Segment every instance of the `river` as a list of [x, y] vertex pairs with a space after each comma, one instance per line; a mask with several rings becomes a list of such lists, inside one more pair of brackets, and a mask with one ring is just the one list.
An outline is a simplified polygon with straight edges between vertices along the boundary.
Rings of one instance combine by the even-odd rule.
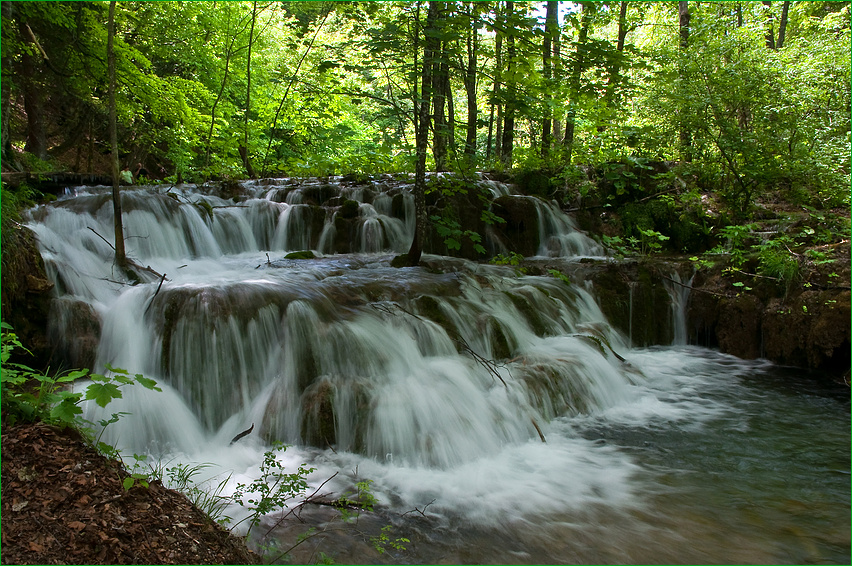
[[[304, 523], [289, 522], [272, 530], [267, 539], [286, 549], [306, 527], [329, 530], [293, 550], [295, 562], [315, 560], [321, 550], [339, 562], [459, 563], [848, 563], [850, 558], [850, 393], [817, 376], [684, 344], [682, 287], [671, 291], [675, 344], [646, 349], [631, 348], [631, 339], [609, 326], [596, 301], [594, 286], [520, 273], [514, 268], [427, 255], [425, 268], [389, 268], [392, 255], [406, 250], [413, 227], [405, 184], [375, 183], [369, 191], [338, 187], [338, 192], [361, 203], [353, 234], [357, 253], [335, 254], [337, 199], [320, 207], [303, 203], [301, 186], [282, 181], [278, 186], [247, 184], [248, 199], [236, 204], [197, 187], [156, 187], [126, 191], [124, 201], [128, 254], [167, 278], [143, 274], [144, 282], [132, 286], [111, 264], [111, 249], [97, 234], [109, 236], [112, 218], [106, 190], [78, 189], [57, 203], [31, 212], [31, 222], [57, 292], [51, 331], [59, 342], [73, 339], [75, 305], [85, 304], [101, 323], [95, 369], [108, 363], [158, 380], [163, 393], [129, 390], [106, 411], [130, 413], [104, 431], [104, 439], [163, 466], [205, 464], [198, 482], [223, 483], [224, 495], [255, 478], [272, 439], [291, 445], [279, 458], [289, 471], [305, 463], [315, 468], [308, 482], [335, 497], [352, 491], [356, 481], [368, 480], [378, 505], [355, 525], [343, 525], [337, 513], [319, 505], [303, 510]], [[570, 260], [601, 255], [604, 250], [544, 202], [540, 255]], [[390, 538], [408, 537], [405, 551], [390, 547], [380, 555], [368, 540], [391, 524]], [[285, 252], [313, 248], [317, 259], [284, 260]], [[233, 445], [228, 441], [251, 425], [254, 432]], [[225, 511], [237, 522], [246, 512], [233, 505]], [[490, 183], [496, 197], [510, 189]]]

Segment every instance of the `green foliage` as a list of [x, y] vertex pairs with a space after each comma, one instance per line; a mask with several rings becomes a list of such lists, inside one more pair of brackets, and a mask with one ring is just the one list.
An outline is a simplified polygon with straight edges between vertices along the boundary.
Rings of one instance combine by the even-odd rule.
[[405, 544], [411, 543], [409, 539], [403, 537], [391, 538], [391, 533], [393, 529], [392, 525], [385, 525], [382, 529], [379, 535], [371, 537], [370, 541], [375, 549], [381, 554], [385, 553], [388, 547], [392, 548], [399, 551], [405, 551], [406, 549]]
[[518, 266], [524, 260], [524, 256], [516, 252], [510, 252], [507, 254], [499, 254], [490, 259], [489, 263], [496, 265], [509, 265]]
[[799, 272], [799, 263], [798, 259], [788, 247], [792, 244], [790, 237], [782, 236], [755, 246], [758, 252], [759, 267], [758, 272], [765, 276], [775, 278], [788, 284], [795, 280]]
[[254, 527], [258, 525], [263, 517], [273, 511], [286, 508], [296, 498], [304, 494], [308, 486], [306, 476], [316, 469], [299, 466], [296, 472], [286, 473], [283, 464], [277, 460], [278, 453], [285, 451], [287, 447], [280, 443], [275, 443], [272, 450], [265, 452], [263, 461], [260, 467], [260, 476], [248, 484], [239, 483], [236, 487], [232, 499], [251, 513], [234, 527], [244, 521], [248, 521], [249, 525], [247, 536]]
[[460, 250], [462, 239], [466, 238], [473, 243], [473, 247], [476, 252], [480, 254], [486, 254], [485, 248], [481, 245], [482, 237], [479, 233], [471, 230], [462, 230], [460, 225], [457, 221], [434, 215], [429, 217], [433, 223], [439, 236], [444, 238], [444, 242], [449, 250]]
[[572, 285], [569, 277], [560, 271], [555, 269], [549, 269], [548, 272], [551, 276], [562, 281], [567, 285]]
[[[138, 374], [131, 376], [127, 370], [107, 366], [108, 375], [91, 373], [87, 370], [77, 370], [56, 376], [50, 376], [21, 364], [9, 361], [14, 349], [26, 350], [8, 324], [0, 323], [2, 330], [2, 408], [4, 423], [13, 424], [18, 421], [31, 422], [39, 420], [60, 426], [75, 426], [82, 429], [86, 424], [81, 416], [83, 411], [80, 405], [85, 400], [93, 400], [103, 408], [114, 399], [122, 397], [121, 387], [137, 384], [149, 389], [160, 391], [155, 381]], [[69, 390], [71, 384], [85, 378], [92, 382], [82, 391]]]

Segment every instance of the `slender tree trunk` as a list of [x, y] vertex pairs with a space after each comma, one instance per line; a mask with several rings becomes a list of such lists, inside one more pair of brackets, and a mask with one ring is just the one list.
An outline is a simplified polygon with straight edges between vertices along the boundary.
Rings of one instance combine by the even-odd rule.
[[771, 1], [764, 1], [762, 2], [765, 7], [766, 18], [765, 31], [766, 46], [770, 49], [775, 49], [776, 47], [774, 35], [774, 17], [772, 13]]
[[427, 239], [428, 226], [427, 222], [425, 198], [425, 176], [429, 126], [430, 108], [435, 60], [439, 47], [439, 43], [435, 35], [438, 16], [438, 2], [431, 0], [429, 4], [426, 28], [424, 32], [425, 41], [422, 68], [421, 93], [415, 130], [416, 140], [416, 149], [415, 182], [413, 190], [415, 205], [415, 234], [407, 255], [407, 265], [418, 265], [422, 253], [422, 249]]
[[109, 129], [111, 149], [111, 170], [113, 182], [112, 194], [114, 217], [114, 228], [116, 263], [121, 267], [125, 267], [127, 263], [125, 252], [125, 246], [123, 233], [122, 214], [119, 187], [119, 162], [115, 92], [116, 88], [116, 66], [114, 46], [115, 26], [115, 9], [116, 1], [112, 0], [109, 5], [107, 46], [108, 80]]
[[[502, 134], [501, 107], [499, 99], [502, 95], [502, 34], [499, 30], [495, 30], [495, 64], [494, 79], [492, 91], [492, 97], [489, 130], [489, 134], [486, 157], [490, 159], [492, 155], [492, 125], [494, 124], [495, 106], [497, 115], [496, 132], [494, 139], [494, 150], [493, 154], [499, 158], [501, 154], [501, 138]], [[499, 18], [499, 6], [497, 17]]]
[[254, 38], [253, 32], [255, 27], [257, 11], [257, 2], [254, 0], [252, 7], [252, 15], [248, 46], [246, 74], [247, 79], [246, 98], [244, 132], [243, 143], [239, 148], [239, 152], [241, 156], [247, 173], [250, 178], [257, 178], [252, 166], [248, 150], [249, 122], [249, 118], [251, 103], [251, 61], [252, 49]]
[[581, 7], [582, 12], [581, 19], [581, 25], [578, 37], [577, 49], [570, 79], [571, 96], [572, 100], [568, 108], [563, 141], [566, 151], [566, 162], [570, 164], [572, 160], [574, 148], [575, 126], [576, 114], [580, 95], [582, 74], [586, 63], [586, 46], [592, 17], [595, 10], [595, 4], [591, 2], [582, 2]]
[[[628, 33], [626, 13], [627, 15], [628, 2], [622, 1], [620, 4], [620, 8], [618, 28], [618, 35], [617, 39], [616, 50], [619, 55], [623, 53], [627, 33]], [[606, 99], [609, 105], [614, 101], [616, 89], [620, 81], [620, 72], [621, 64], [620, 60], [616, 60], [615, 64], [612, 66], [605, 94]]]
[[[689, 46], [690, 22], [690, 15], [688, 1], [680, 1], [678, 5], [679, 13], [679, 45], [681, 52], [681, 58], [684, 59]], [[692, 138], [691, 133], [685, 122], [687, 111], [684, 107], [679, 110], [680, 118], [680, 124], [679, 141], [681, 160], [688, 162], [692, 160]], [[678, 71], [680, 76], [680, 84], [683, 84], [686, 79], [682, 61], [681, 61]], [[680, 98], [685, 99], [682, 95]]]
[[549, 156], [551, 143], [552, 113], [551, 107], [552, 69], [552, 41], [558, 29], [558, 0], [547, 0], [545, 31], [542, 46], [542, 70], [544, 81], [544, 89], [543, 98], [544, 108], [542, 124], [542, 134], [541, 155], [542, 159], [547, 160]]
[[472, 160], [476, 152], [476, 138], [478, 114], [476, 95], [476, 80], [478, 39], [476, 15], [475, 9], [471, 6], [471, 23], [467, 30], [466, 42], [467, 46], [467, 64], [464, 83], [467, 99], [467, 123], [464, 153]]
[[777, 43], [776, 45], [777, 49], [781, 49], [785, 41], [786, 29], [788, 21], [788, 15], [790, 4], [790, 0], [783, 2], [782, 10], [781, 19], [779, 23], [779, 31]]
[[27, 23], [23, 20], [18, 23], [23, 42], [29, 48], [21, 50], [21, 62], [18, 67], [27, 121], [27, 132], [24, 150], [43, 160], [47, 158], [47, 137], [44, 116], [45, 94], [46, 90], [42, 84], [43, 66], [41, 58], [33, 54], [37, 49], [32, 33]]
[[447, 46], [445, 41], [441, 41], [436, 55], [440, 60], [434, 62], [434, 72], [432, 76], [434, 140], [433, 149], [436, 171], [446, 171], [447, 147], [447, 136], [448, 130], [445, 109], [446, 99], [445, 74], [448, 70], [445, 61]]
[[[556, 33], [553, 38], [553, 58], [552, 73], [555, 83], [560, 84], [563, 78], [561, 54], [561, 29], [557, 28]], [[559, 143], [562, 139], [563, 135], [562, 128], [562, 122], [563, 118], [561, 109], [555, 108], [553, 113], [551, 130], [554, 143]]]
[[[501, 146], [501, 160], [505, 168], [511, 168], [513, 160], [513, 151], [515, 119], [515, 109], [517, 93], [517, 84], [514, 76], [516, 60], [515, 36], [510, 32], [506, 39], [507, 44], [506, 61], [506, 99]], [[514, 1], [507, 0], [505, 4], [506, 8], [506, 17], [504, 21], [511, 19], [514, 13]]]

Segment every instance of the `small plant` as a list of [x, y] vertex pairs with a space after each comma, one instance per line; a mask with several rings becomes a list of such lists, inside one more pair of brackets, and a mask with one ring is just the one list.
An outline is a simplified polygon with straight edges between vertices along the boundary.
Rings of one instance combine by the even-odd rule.
[[[13, 351], [19, 349], [29, 352], [21, 343], [9, 324], [0, 323], [2, 330], [2, 408], [5, 422], [11, 425], [18, 421], [31, 422], [39, 420], [62, 427], [72, 425], [87, 431], [86, 424], [93, 424], [83, 419], [81, 403], [85, 400], [93, 400], [102, 408], [114, 399], [122, 397], [121, 387], [137, 383], [148, 389], [161, 391], [154, 380], [145, 378], [140, 374], [130, 375], [127, 370], [105, 366], [110, 375], [95, 374], [85, 370], [76, 370], [64, 375], [50, 376], [24, 365], [9, 361]], [[82, 391], [72, 391], [69, 384], [85, 378], [92, 382]], [[122, 414], [116, 413], [113, 420], [105, 421], [104, 426], [116, 420]]]
[[461, 240], [465, 238], [469, 239], [473, 244], [474, 249], [477, 253], [486, 254], [485, 248], [481, 245], [482, 237], [479, 233], [471, 230], [462, 230], [460, 225], [457, 221], [434, 215], [430, 217], [439, 235], [444, 238], [444, 242], [449, 250], [459, 250], [461, 247]]
[[494, 265], [507, 265], [518, 266], [524, 260], [524, 256], [518, 253], [514, 252], [510, 252], [506, 254], [499, 254], [493, 257], [489, 262]]
[[658, 252], [662, 249], [662, 243], [670, 239], [670, 238], [654, 230], [648, 229], [638, 229], [641, 235], [640, 242], [640, 252], [643, 256]]
[[623, 257], [631, 255], [633, 252], [627, 244], [620, 236], [616, 236], [601, 235], [601, 243], [606, 247], [616, 252], [616, 255]]
[[551, 276], [562, 281], [567, 285], [572, 285], [569, 277], [560, 271], [555, 269], [549, 269], [548, 271]]
[[258, 525], [265, 515], [276, 510], [287, 508], [289, 503], [295, 498], [304, 494], [308, 486], [306, 477], [316, 469], [300, 466], [296, 472], [286, 474], [283, 464], [277, 460], [278, 453], [286, 450], [286, 446], [277, 441], [271, 450], [265, 452], [263, 461], [260, 467], [261, 475], [249, 484], [238, 483], [231, 500], [250, 511], [249, 516], [234, 525], [235, 527], [244, 521], [249, 521], [248, 536], [253, 528]]
[[382, 528], [381, 533], [378, 535], [370, 538], [370, 542], [379, 554], [384, 554], [388, 547], [401, 551], [405, 551], [406, 549], [405, 544], [410, 543], [410, 539], [402, 537], [391, 538], [390, 534], [393, 529], [392, 525], [388, 524]]

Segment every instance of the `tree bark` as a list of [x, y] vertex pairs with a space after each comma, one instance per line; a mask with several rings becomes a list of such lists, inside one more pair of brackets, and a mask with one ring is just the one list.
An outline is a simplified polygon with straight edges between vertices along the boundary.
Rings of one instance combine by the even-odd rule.
[[577, 50], [570, 78], [571, 100], [567, 113], [563, 143], [566, 150], [566, 162], [570, 164], [573, 158], [576, 112], [580, 94], [582, 73], [585, 67], [585, 52], [592, 16], [596, 8], [593, 2], [582, 2], [581, 7], [581, 26], [578, 36]]
[[254, 38], [253, 32], [255, 27], [257, 11], [257, 2], [254, 0], [252, 7], [252, 15], [248, 46], [246, 74], [247, 80], [246, 97], [245, 118], [243, 144], [240, 146], [239, 151], [247, 173], [250, 178], [257, 178], [252, 166], [248, 150], [249, 120], [249, 116], [251, 104], [251, 61], [252, 49]]
[[767, 48], [772, 49], [776, 49], [774, 34], [774, 18], [771, 7], [771, 1], [763, 1], [762, 3], [766, 8], [765, 10], [766, 16], [765, 39]]
[[777, 49], [781, 49], [785, 41], [786, 29], [788, 21], [788, 14], [790, 5], [790, 1], [788, 0], [783, 2], [782, 10], [781, 19], [779, 23], [779, 31], [777, 43], [776, 45]]
[[[504, 167], [511, 168], [513, 159], [514, 125], [515, 119], [515, 109], [517, 93], [517, 86], [514, 74], [516, 51], [514, 35], [509, 31], [506, 39], [507, 46], [506, 55], [506, 99], [504, 115], [500, 157]], [[506, 16], [504, 21], [511, 19], [514, 14], [514, 1], [507, 0], [505, 4], [506, 8]], [[509, 30], [509, 25], [505, 26]]]
[[123, 268], [127, 265], [123, 232], [122, 215], [119, 186], [119, 162], [115, 92], [116, 88], [116, 66], [114, 46], [115, 26], [115, 9], [116, 1], [112, 0], [109, 5], [107, 47], [108, 75], [109, 84], [108, 89], [109, 123], [109, 128], [111, 148], [111, 169], [113, 181], [112, 195], [114, 216], [115, 255], [116, 263]]
[[[681, 52], [681, 58], [683, 59], [688, 48], [690, 31], [689, 27], [690, 23], [690, 15], [688, 1], [679, 1], [679, 44]], [[679, 141], [681, 160], [688, 162], [692, 160], [692, 140], [691, 133], [685, 123], [686, 110], [682, 108], [678, 110], [681, 122], [680, 126]], [[686, 80], [685, 73], [682, 62], [680, 62], [678, 70], [681, 85]], [[680, 97], [681, 101], [685, 97]]]
[[548, 160], [551, 144], [552, 112], [551, 108], [552, 50], [553, 38], [558, 30], [558, 0], [547, 0], [545, 31], [542, 47], [542, 71], [545, 84], [543, 96], [544, 108], [544, 116], [542, 122], [542, 134], [541, 155], [542, 159]]
[[413, 190], [415, 209], [415, 234], [408, 252], [406, 264], [411, 265], [418, 265], [422, 254], [422, 248], [426, 243], [428, 226], [427, 222], [425, 198], [425, 177], [430, 111], [430, 102], [432, 98], [432, 89], [435, 59], [439, 43], [435, 35], [435, 31], [438, 14], [438, 2], [431, 0], [429, 4], [426, 27], [424, 31], [424, 48], [421, 81], [421, 93], [416, 121], [415, 136], [416, 149], [415, 182]]
[[447, 145], [447, 137], [448, 131], [445, 105], [447, 100], [445, 83], [447, 79], [448, 69], [445, 60], [447, 46], [446, 41], [442, 41], [436, 51], [436, 56], [440, 53], [439, 61], [435, 61], [432, 74], [433, 112], [434, 136], [433, 149], [436, 171], [446, 171]]
[[475, 9], [471, 6], [471, 21], [467, 31], [466, 43], [467, 49], [467, 64], [464, 83], [467, 99], [467, 123], [464, 153], [472, 160], [476, 152], [476, 138], [478, 114], [476, 95], [476, 76], [477, 64], [478, 28]]

